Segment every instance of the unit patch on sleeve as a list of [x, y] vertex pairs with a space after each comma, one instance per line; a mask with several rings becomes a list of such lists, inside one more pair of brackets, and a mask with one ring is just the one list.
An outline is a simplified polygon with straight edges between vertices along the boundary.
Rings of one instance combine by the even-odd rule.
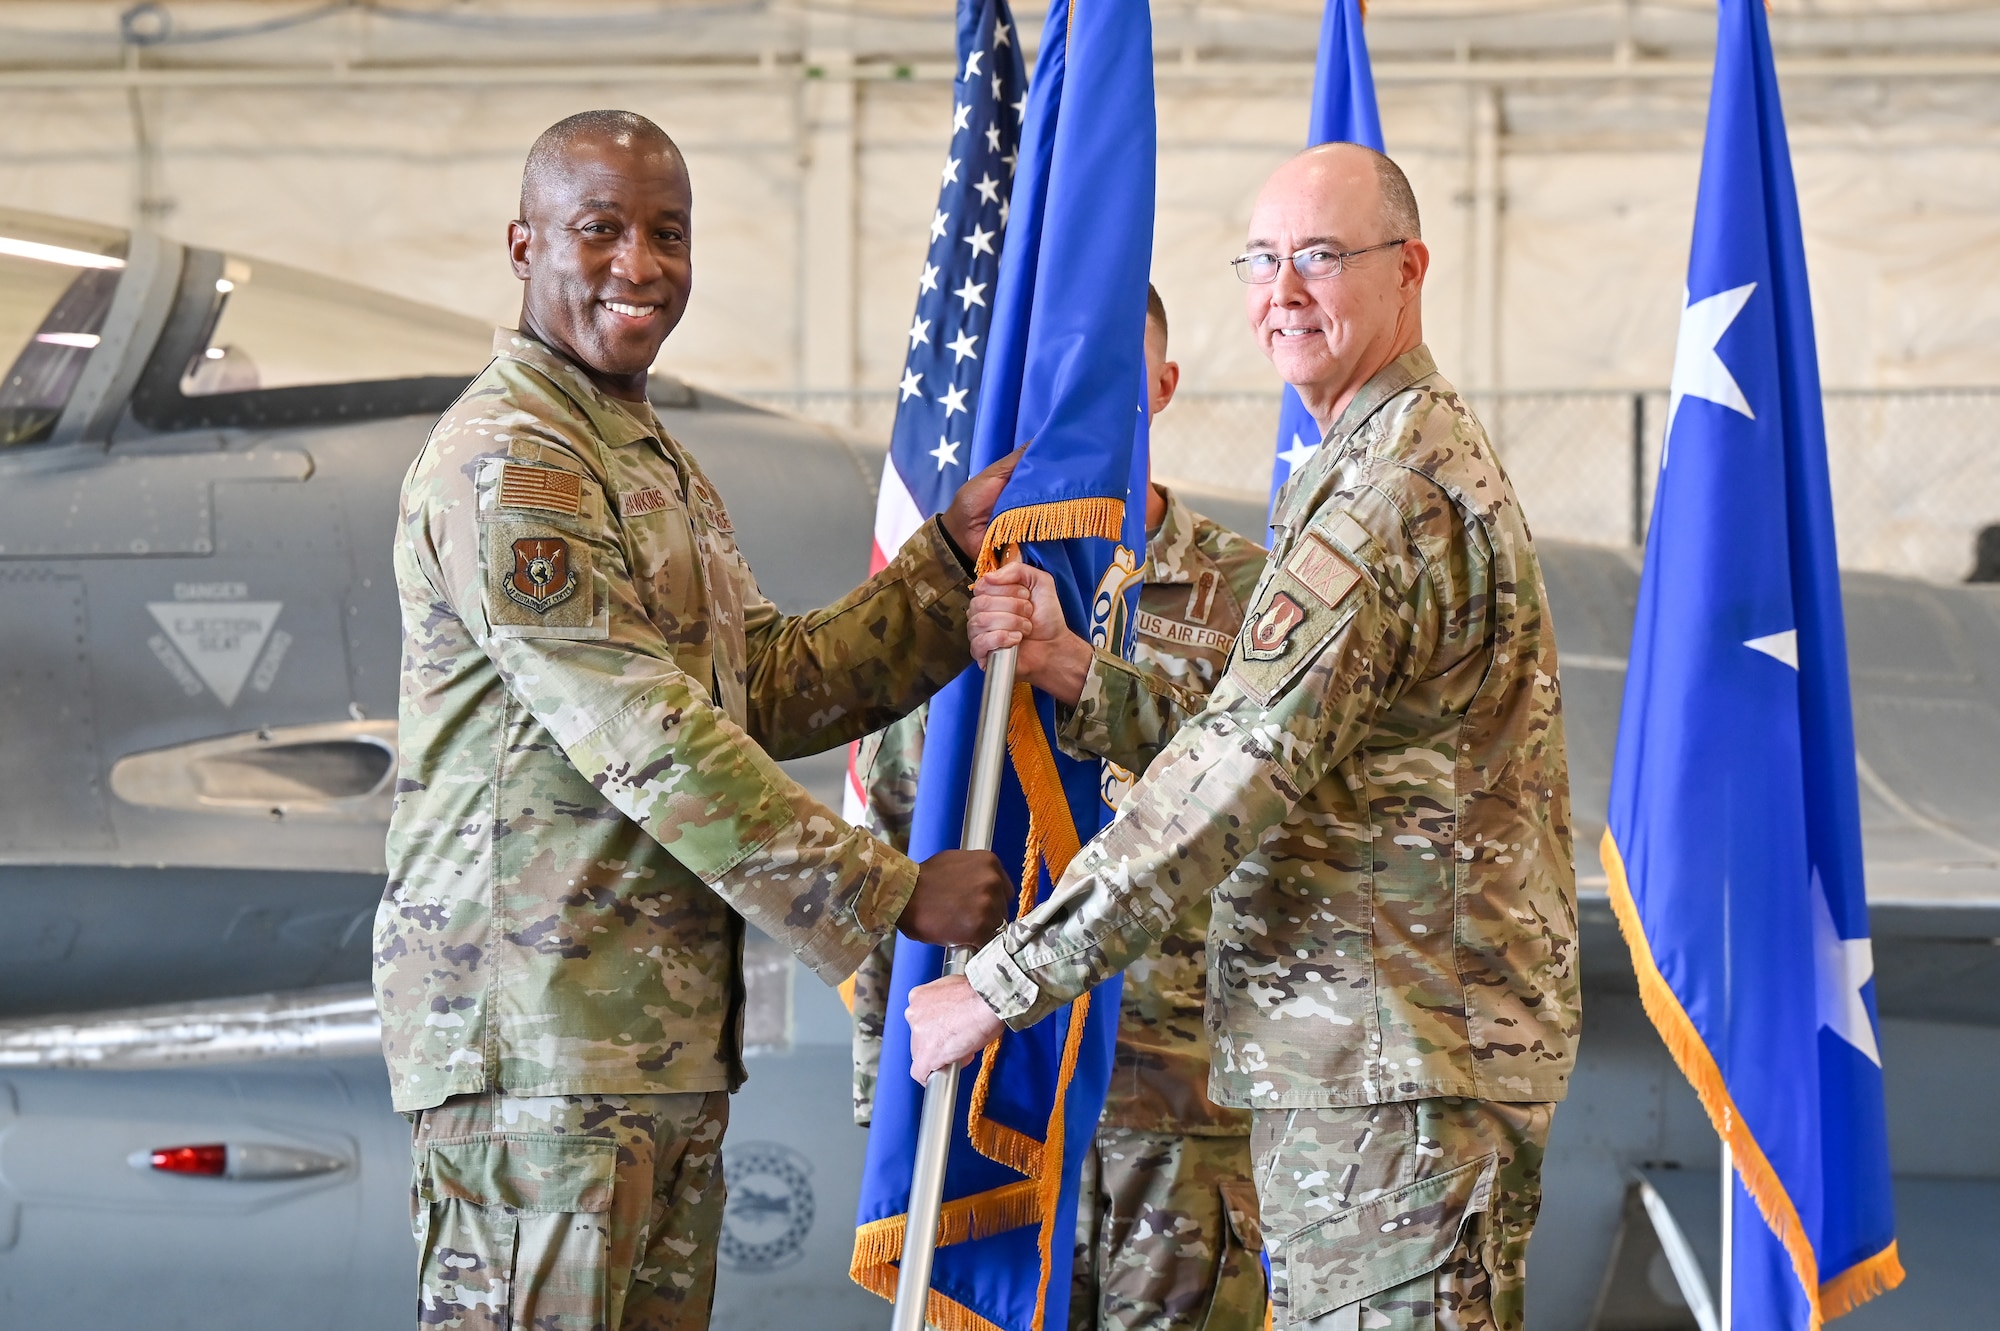
[[513, 570], [505, 584], [506, 593], [512, 600], [543, 616], [574, 594], [578, 579], [570, 564], [568, 540], [551, 537], [527, 537], [512, 542]]
[[537, 521], [504, 519], [481, 525], [485, 615], [496, 637], [604, 638], [609, 634], [609, 607], [602, 576], [595, 571], [592, 548], [587, 541]]
[[580, 514], [582, 506], [582, 478], [575, 473], [550, 467], [524, 465], [511, 462], [503, 465], [498, 497], [499, 507], [539, 509], [575, 517]]
[[1348, 559], [1314, 531], [1308, 529], [1282, 567], [1327, 608], [1336, 607], [1361, 579], [1361, 574]]
[[1287, 592], [1277, 591], [1246, 623], [1237, 644], [1242, 658], [1251, 661], [1271, 661], [1283, 656], [1289, 648], [1292, 637], [1305, 622], [1308, 615], [1300, 603]]
[[617, 505], [621, 518], [629, 519], [663, 510], [669, 506], [669, 499], [665, 490], [655, 485], [636, 489], [617, 492]]
[[1275, 567], [1269, 568], [1253, 602], [1252, 611], [1238, 636], [1228, 673], [1256, 702], [1267, 706], [1309, 667], [1343, 625], [1351, 621], [1364, 600], [1357, 592], [1372, 584], [1357, 562], [1329, 540], [1309, 529]]

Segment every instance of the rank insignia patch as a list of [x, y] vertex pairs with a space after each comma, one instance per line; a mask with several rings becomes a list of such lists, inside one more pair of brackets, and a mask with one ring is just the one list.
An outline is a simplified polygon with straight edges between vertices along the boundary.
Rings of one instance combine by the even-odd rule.
[[544, 615], [574, 595], [578, 580], [570, 566], [568, 542], [560, 538], [543, 537], [516, 539], [512, 545], [514, 564], [512, 572], [505, 582], [505, 591], [512, 600], [540, 615]]
[[1219, 575], [1212, 569], [1207, 569], [1200, 574], [1189, 596], [1186, 612], [1186, 619], [1193, 624], [1207, 624], [1220, 581]]
[[705, 511], [709, 524], [718, 531], [733, 534], [733, 525], [718, 493], [705, 477], [698, 474], [690, 478], [689, 489], [691, 494]]
[[1305, 622], [1307, 616], [1303, 606], [1288, 593], [1279, 590], [1245, 625], [1238, 645], [1243, 658], [1250, 661], [1268, 661], [1277, 659], [1286, 653], [1293, 635]]
[[572, 516], [580, 515], [582, 506], [582, 478], [574, 473], [549, 467], [529, 466], [510, 463], [503, 467], [498, 498], [500, 507], [540, 509]]

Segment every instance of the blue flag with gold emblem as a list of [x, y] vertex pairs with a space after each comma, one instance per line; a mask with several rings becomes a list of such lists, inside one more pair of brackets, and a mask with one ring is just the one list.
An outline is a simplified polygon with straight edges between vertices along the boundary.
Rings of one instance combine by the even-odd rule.
[[1813, 1329], [1902, 1280], [1894, 1235], [1881, 1054], [1875, 1010], [1846, 649], [1816, 354], [1797, 199], [1762, 0], [1724, 0], [1685, 301], [1625, 692], [1602, 859], [1649, 1013], [1733, 1154], [1731, 1316], [1737, 1328]]
[[[1011, 548], [1052, 573], [1070, 627], [1103, 645], [1115, 602], [1135, 598], [1144, 559], [1145, 413], [1144, 325], [1155, 193], [1155, 133], [1150, 16], [1146, 0], [1078, 0], [1051, 8], [1030, 90], [969, 464], [976, 470], [1025, 443], [1027, 450], [997, 504], [979, 560], [990, 568]], [[961, 1081], [927, 1319], [955, 1331], [1049, 1331], [1066, 1326], [1080, 1164], [1093, 1139], [1110, 1074], [1120, 1000], [1115, 978], [1024, 1033], [1006, 1032]], [[992, 845], [1005, 864], [1022, 866], [1020, 911], [1047, 897], [1072, 856], [1108, 821], [1100, 763], [1074, 761], [1056, 746], [1052, 700], [1018, 685], [1008, 724], [1008, 761]], [[898, 937], [857, 1226], [853, 1278], [886, 1298], [894, 1295], [924, 1089], [908, 1077], [909, 1033], [903, 1015], [909, 990], [942, 974], [943, 951]], [[911, 840], [916, 858], [959, 845], [984, 674], [972, 669], [932, 700]]]

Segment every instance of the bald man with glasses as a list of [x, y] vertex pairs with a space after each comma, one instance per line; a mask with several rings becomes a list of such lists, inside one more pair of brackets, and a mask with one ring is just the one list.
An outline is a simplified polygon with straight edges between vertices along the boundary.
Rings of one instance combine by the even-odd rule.
[[[1556, 647], [1534, 545], [1514, 491], [1481, 426], [1422, 343], [1421, 294], [1429, 258], [1409, 182], [1386, 156], [1346, 143], [1310, 149], [1278, 169], [1259, 194], [1239, 272], [1252, 334], [1325, 431], [1277, 498], [1273, 548], [1219, 685], [1175, 734], [1157, 734], [1157, 714], [1110, 712], [1065, 723], [1114, 761], [1146, 771], [1112, 823], [1075, 859], [1051, 898], [984, 947], [964, 972], [912, 992], [913, 1075], [968, 1058], [1006, 1025], [1021, 1029], [1143, 955], [1198, 902], [1211, 901], [1206, 1019], [1212, 1046], [1209, 1099], [1251, 1110], [1254, 1175], [1271, 1272], [1274, 1325], [1335, 1331], [1427, 1327], [1513, 1331], [1524, 1324], [1525, 1250], [1540, 1203], [1540, 1166], [1555, 1104], [1566, 1092], [1579, 1029], [1574, 877]], [[1047, 575], [1022, 564], [982, 578], [969, 617], [975, 655], [1059, 632]]]

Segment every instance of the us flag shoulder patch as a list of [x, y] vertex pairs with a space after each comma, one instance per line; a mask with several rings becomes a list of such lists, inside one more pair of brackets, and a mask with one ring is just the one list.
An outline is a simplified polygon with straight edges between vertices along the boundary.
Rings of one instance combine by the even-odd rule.
[[509, 463], [503, 466], [498, 498], [499, 506], [506, 508], [530, 508], [578, 516], [582, 505], [582, 478], [575, 473], [548, 467], [536, 467]]

